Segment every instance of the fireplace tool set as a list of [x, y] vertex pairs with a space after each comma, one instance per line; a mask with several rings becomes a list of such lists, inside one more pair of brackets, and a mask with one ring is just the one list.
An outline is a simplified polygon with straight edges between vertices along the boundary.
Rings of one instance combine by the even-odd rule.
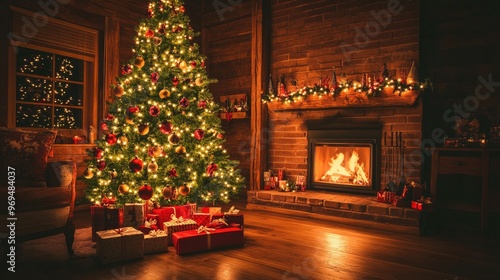
[[401, 195], [405, 185], [404, 168], [405, 162], [404, 153], [405, 143], [402, 137], [402, 132], [397, 132], [391, 131], [389, 136], [387, 132], [384, 132], [385, 160], [385, 171], [387, 186], [386, 190], [392, 191], [397, 193], [397, 195]]

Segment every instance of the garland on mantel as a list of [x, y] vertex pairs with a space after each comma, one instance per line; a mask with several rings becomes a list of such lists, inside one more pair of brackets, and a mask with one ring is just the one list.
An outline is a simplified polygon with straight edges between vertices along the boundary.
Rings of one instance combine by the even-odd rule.
[[403, 92], [415, 90], [421, 90], [432, 85], [428, 79], [423, 82], [414, 81], [414, 64], [410, 72], [412, 76], [405, 77], [403, 70], [400, 78], [396, 79], [390, 78], [385, 64], [384, 64], [381, 77], [378, 81], [374, 78], [368, 77], [366, 73], [362, 75], [362, 83], [347, 80], [344, 73], [345, 82], [337, 82], [335, 70], [333, 72], [333, 80], [330, 86], [328, 82], [328, 78], [324, 78], [320, 80], [320, 84], [316, 84], [313, 86], [305, 86], [299, 89], [296, 85], [296, 80], [291, 83], [296, 86], [296, 91], [288, 92], [284, 83], [284, 78], [282, 75], [278, 84], [278, 94], [275, 94], [272, 84], [272, 79], [269, 80], [269, 89], [267, 94], [262, 94], [262, 103], [278, 101], [288, 104], [301, 101], [305, 99], [310, 95], [317, 96], [320, 98], [328, 96], [337, 97], [342, 92], [347, 92], [350, 90], [359, 93], [364, 93], [368, 97], [375, 97], [385, 90], [392, 89], [392, 92], [401, 96]]

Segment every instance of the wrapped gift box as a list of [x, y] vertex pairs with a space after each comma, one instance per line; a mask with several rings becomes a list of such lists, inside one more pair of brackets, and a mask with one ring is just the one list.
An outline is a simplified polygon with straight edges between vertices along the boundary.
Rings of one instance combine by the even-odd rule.
[[411, 207], [420, 211], [428, 212], [432, 212], [433, 208], [433, 204], [431, 203], [426, 203], [419, 201], [412, 201], [411, 203]]
[[200, 226], [204, 226], [208, 225], [211, 221], [211, 215], [208, 213], [194, 213], [192, 219], [196, 222], [198, 227]]
[[150, 233], [144, 235], [144, 253], [145, 255], [158, 253], [162, 252], [166, 252], [168, 249], [169, 241], [167, 233], [163, 231], [159, 230], [155, 231], [151, 231]]
[[243, 214], [224, 214], [224, 220], [230, 225], [236, 225], [242, 229], [244, 228], [244, 218]]
[[178, 255], [203, 251], [219, 249], [239, 246], [243, 246], [244, 242], [244, 235], [242, 229], [235, 227], [228, 227], [219, 229], [203, 231], [197, 230], [182, 231], [173, 233], [172, 240], [173, 238], [173, 245], [175, 248]]
[[155, 209], [152, 210], [152, 214], [157, 215], [157, 225], [159, 229], [165, 230], [164, 227], [164, 223], [167, 222], [171, 221], [172, 213], [175, 217], [179, 218], [181, 217], [185, 219], [190, 219], [192, 215], [191, 212], [191, 206], [189, 205], [185, 205], [181, 206], [175, 206], [163, 207]]
[[122, 227], [123, 216], [123, 212], [119, 208], [95, 205], [90, 207], [91, 214], [92, 236], [92, 241], [95, 242], [97, 241], [97, 237], [96, 232], [101, 231], [108, 229], [118, 228]]
[[394, 199], [396, 195], [396, 192], [386, 191], [381, 191], [377, 192], [377, 201], [380, 202], [389, 204], [393, 203]]
[[122, 228], [102, 231], [97, 231], [97, 257], [101, 263], [106, 264], [121, 261], [143, 258], [144, 254], [144, 237], [143, 233], [131, 227]]
[[147, 234], [151, 231], [154, 230], [158, 230], [157, 221], [157, 217], [153, 218], [146, 218], [144, 222], [144, 225], [139, 226], [138, 229], [145, 234]]
[[124, 227], [132, 227], [137, 228], [144, 223], [145, 215], [145, 204], [141, 203], [126, 203], [123, 207], [123, 211], [124, 215], [123, 224]]
[[168, 237], [169, 241], [169, 245], [172, 244], [172, 234], [176, 232], [178, 232], [197, 229], [198, 227], [197, 223], [194, 220], [188, 219], [185, 220], [181, 218], [178, 219], [180, 220], [174, 220], [167, 222], [163, 223], [164, 227], [164, 231], [167, 232]]
[[201, 209], [201, 213], [208, 213], [212, 215], [221, 214], [222, 214], [222, 212], [221, 207], [202, 207]]

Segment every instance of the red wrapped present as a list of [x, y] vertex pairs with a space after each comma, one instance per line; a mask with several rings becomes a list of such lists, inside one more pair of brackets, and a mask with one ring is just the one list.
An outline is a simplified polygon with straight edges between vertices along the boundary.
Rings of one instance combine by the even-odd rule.
[[192, 230], [173, 233], [172, 240], [173, 238], [173, 245], [175, 248], [178, 255], [203, 251], [219, 249], [239, 246], [243, 246], [244, 242], [244, 235], [242, 229], [235, 227], [231, 227], [216, 229], [201, 227], [196, 230]]
[[143, 233], [131, 227], [122, 228], [102, 231], [97, 231], [97, 258], [104, 264], [127, 260], [142, 258], [144, 255], [144, 237]]
[[97, 241], [97, 237], [96, 232], [108, 229], [118, 228], [122, 226], [123, 216], [123, 212], [117, 208], [98, 205], [90, 206], [91, 215], [92, 235], [92, 241], [95, 242]]
[[164, 223], [172, 220], [171, 218], [173, 213], [174, 217], [180, 218], [181, 217], [185, 219], [190, 219], [191, 215], [191, 206], [189, 205], [184, 205], [182, 206], [175, 206], [163, 207], [156, 209], [152, 209], [152, 214], [156, 215], [158, 216], [157, 221], [157, 225], [160, 229], [164, 230]]
[[152, 254], [156, 253], [165, 252], [168, 250], [168, 243], [169, 241], [167, 233], [161, 230], [155, 230], [153, 231], [148, 232], [150, 233], [144, 235], [144, 254]]
[[380, 202], [390, 204], [392, 203], [396, 195], [396, 192], [386, 191], [380, 191], [378, 192], [377, 193], [377, 201]]
[[243, 214], [226, 214], [224, 215], [224, 219], [229, 225], [230, 226], [236, 226], [242, 229], [244, 228], [244, 218]]
[[433, 210], [433, 205], [429, 198], [425, 200], [421, 201], [423, 200], [413, 201], [411, 203], [411, 207], [414, 209], [421, 211], [428, 212], [432, 212]]
[[208, 213], [194, 213], [192, 219], [196, 222], [198, 227], [203, 225], [204, 226], [208, 225], [211, 221], [211, 215]]
[[157, 219], [146, 219], [144, 223], [144, 225], [139, 226], [139, 228], [138, 229], [145, 234], [150, 234], [148, 233], [154, 230], [158, 230], [157, 221]]
[[169, 244], [172, 244], [172, 235], [173, 233], [183, 231], [197, 229], [198, 227], [197, 223], [193, 220], [189, 219], [185, 219], [181, 217], [177, 218], [171, 217], [173, 218], [171, 221], [165, 222], [163, 224], [164, 231], [167, 232], [169, 240]]

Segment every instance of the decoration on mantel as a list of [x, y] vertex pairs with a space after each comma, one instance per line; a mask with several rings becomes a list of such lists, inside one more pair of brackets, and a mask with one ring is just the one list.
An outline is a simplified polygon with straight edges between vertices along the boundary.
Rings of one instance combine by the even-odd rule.
[[[284, 93], [279, 90], [280, 94], [276, 95], [273, 90], [266, 94], [262, 94], [262, 103], [280, 101], [285, 104], [302, 101], [310, 95], [321, 97], [337, 97], [343, 92], [364, 93], [368, 97], [375, 97], [385, 90], [392, 90], [392, 93], [401, 96], [403, 92], [415, 90], [421, 90], [432, 86], [431, 82], [427, 79], [423, 82], [418, 82], [416, 78], [416, 68], [413, 62], [407, 77], [406, 71], [402, 70], [398, 79], [391, 78], [384, 62], [381, 73], [379, 78], [375, 80], [375, 76], [371, 77], [366, 73], [362, 74], [361, 83], [347, 79], [345, 73], [341, 73], [342, 79], [338, 82], [337, 75], [334, 67], [333, 72], [331, 85], [328, 85], [328, 77], [321, 77], [319, 83], [312, 86], [305, 86], [299, 89], [296, 85], [297, 90]], [[282, 86], [282, 82], [280, 82], [278, 87]]]

